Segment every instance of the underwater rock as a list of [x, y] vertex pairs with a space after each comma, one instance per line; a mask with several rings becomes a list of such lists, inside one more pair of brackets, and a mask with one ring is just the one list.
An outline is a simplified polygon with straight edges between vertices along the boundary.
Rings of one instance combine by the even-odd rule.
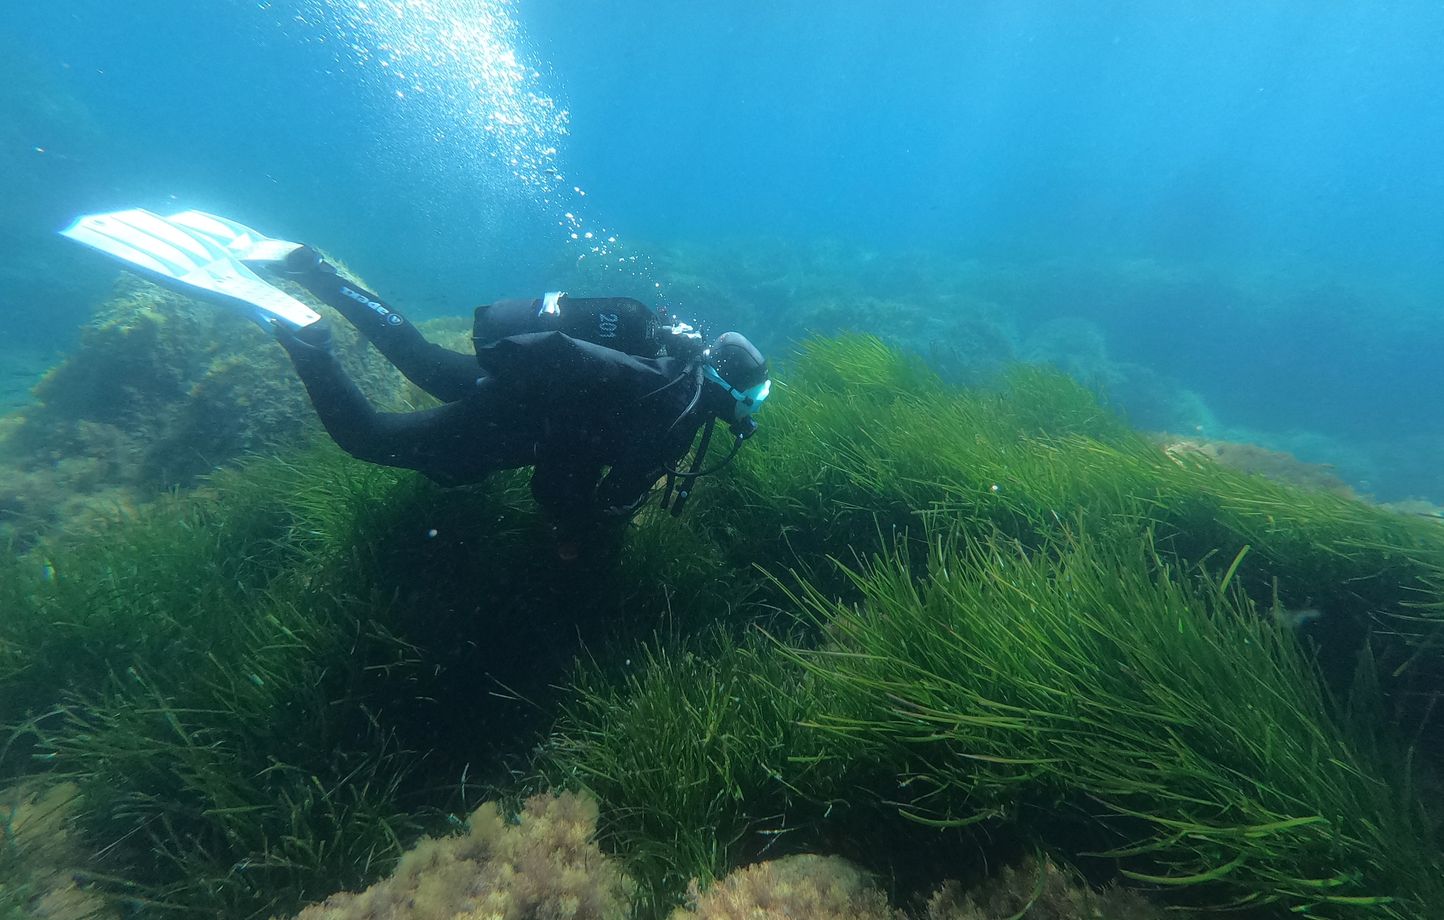
[[1355, 499], [1359, 498], [1350, 486], [1337, 476], [1329, 466], [1304, 462], [1285, 452], [1272, 450], [1253, 444], [1208, 439], [1201, 437], [1183, 437], [1163, 434], [1158, 440], [1166, 454], [1176, 459], [1184, 456], [1201, 457], [1238, 471], [1271, 479], [1275, 481]]
[[1415, 498], [1392, 502], [1382, 503], [1380, 507], [1402, 514], [1421, 517], [1436, 521], [1444, 522], [1444, 506], [1422, 499]]
[[621, 920], [627, 915], [633, 884], [594, 841], [598, 809], [592, 799], [573, 793], [539, 795], [528, 799], [516, 823], [508, 823], [497, 804], [485, 803], [470, 816], [466, 835], [425, 839], [403, 856], [393, 875], [362, 892], [338, 894], [303, 910], [295, 920], [404, 920], [530, 920], [534, 918], [566, 918], [570, 920]]
[[[95, 507], [126, 506], [174, 488], [191, 486], [201, 477], [247, 454], [278, 450], [320, 430], [306, 394], [284, 353], [250, 322], [230, 312], [173, 293], [128, 274], [121, 275], [112, 297], [84, 329], [75, 351], [46, 374], [34, 390], [35, 402], [12, 416], [0, 430], [0, 482], [0, 533], [24, 543], [57, 520], [82, 518]], [[334, 317], [336, 354], [363, 391], [380, 407], [396, 409], [420, 406], [429, 399], [414, 388], [343, 320]], [[323, 313], [333, 313], [292, 285], [287, 290]]]
[[1170, 376], [1144, 364], [1116, 359], [1110, 355], [1105, 332], [1099, 324], [1079, 317], [1061, 317], [1046, 322], [1031, 331], [1020, 351], [1022, 360], [1055, 367], [1098, 394], [1109, 407], [1119, 412], [1134, 426], [1143, 430], [1191, 430], [1216, 427], [1216, 420], [1201, 395]]
[[1063, 316], [1042, 323], [1030, 333], [1021, 351], [1023, 359], [1033, 363], [1050, 364], [1088, 385], [1106, 385], [1112, 377], [1112, 363], [1103, 329], [1094, 321], [1074, 316]]

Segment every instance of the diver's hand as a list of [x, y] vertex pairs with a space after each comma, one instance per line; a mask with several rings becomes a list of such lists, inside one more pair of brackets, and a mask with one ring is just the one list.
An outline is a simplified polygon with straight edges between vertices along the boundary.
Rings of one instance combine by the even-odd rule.
[[608, 558], [619, 548], [626, 518], [593, 517], [589, 519], [576, 519], [555, 521], [550, 526], [554, 550], [559, 560], [569, 563], [581, 560], [591, 563]]
[[547, 526], [551, 543], [557, 558], [564, 562], [575, 562], [582, 554], [592, 528], [589, 522], [573, 518], [561, 518], [550, 521]]
[[566, 562], [574, 562], [579, 558], [581, 550], [580, 545], [577, 541], [561, 541], [556, 544], [556, 552], [559, 560]]

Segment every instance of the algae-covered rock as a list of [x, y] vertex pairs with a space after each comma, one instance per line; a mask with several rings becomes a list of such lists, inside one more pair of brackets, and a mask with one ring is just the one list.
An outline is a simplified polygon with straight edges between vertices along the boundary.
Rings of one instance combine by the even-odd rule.
[[[22, 540], [53, 522], [81, 513], [98, 498], [104, 506], [133, 503], [176, 487], [182, 487], [245, 454], [278, 450], [320, 430], [306, 393], [283, 350], [253, 324], [234, 313], [187, 298], [126, 274], [83, 332], [78, 347], [36, 385], [33, 404], [18, 412], [0, 433], [0, 461], [6, 485], [0, 492], [0, 527]], [[333, 318], [336, 351], [346, 369], [379, 408], [398, 409], [415, 406], [423, 397], [343, 320], [293, 286], [288, 290]]]
[[889, 906], [886, 897], [860, 869], [841, 857], [799, 854], [757, 864], [735, 871], [702, 891], [694, 883], [689, 893], [688, 906], [673, 913], [672, 920], [840, 920], [904, 920], [905, 915]]
[[1258, 445], [1203, 438], [1162, 435], [1159, 440], [1165, 452], [1172, 458], [1194, 457], [1211, 461], [1225, 467], [1245, 473], [1264, 477], [1277, 482], [1354, 499], [1358, 497], [1350, 486], [1336, 475], [1328, 465], [1304, 462], [1286, 452], [1271, 450]]
[[[674, 911], [670, 920], [905, 920], [910, 915], [889, 905], [887, 897], [870, 876], [849, 861], [835, 856], [800, 854], [755, 864], [732, 872], [703, 891], [694, 882], [685, 908]], [[944, 882], [925, 903], [924, 920], [1001, 920], [1012, 917], [1025, 917], [1031, 920], [1163, 920], [1166, 916], [1187, 920], [1187, 913], [1164, 910], [1137, 892], [1114, 885], [1096, 891], [1074, 873], [1044, 856], [1001, 869], [997, 874], [970, 888], [957, 881]]]
[[597, 813], [595, 801], [572, 792], [558, 795], [538, 795], [528, 800], [516, 823], [507, 822], [497, 804], [485, 803], [471, 815], [468, 832], [461, 836], [425, 839], [403, 857], [392, 875], [358, 894], [341, 893], [302, 911], [295, 920], [505, 920], [564, 918], [571, 920], [620, 920], [627, 915], [632, 883], [594, 841]]
[[947, 882], [928, 900], [925, 920], [996, 920], [1009, 917], [1025, 917], [1031, 920], [1162, 920], [1166, 917], [1185, 920], [1188, 915], [1177, 911], [1165, 911], [1134, 891], [1113, 886], [1098, 890], [1092, 889], [1074, 874], [1046, 857], [1025, 860], [1019, 865], [1005, 867], [996, 875], [971, 890], [956, 882]]

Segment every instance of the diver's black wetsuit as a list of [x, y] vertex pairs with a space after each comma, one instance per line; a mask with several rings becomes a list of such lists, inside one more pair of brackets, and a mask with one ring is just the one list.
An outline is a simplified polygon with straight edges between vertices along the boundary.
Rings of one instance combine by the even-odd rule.
[[287, 275], [343, 314], [406, 377], [446, 405], [408, 413], [378, 413], [329, 351], [282, 337], [323, 425], [340, 447], [361, 460], [416, 470], [447, 485], [478, 481], [496, 470], [533, 466], [532, 494], [563, 531], [577, 534], [609, 516], [623, 518], [643, 501], [652, 485], [683, 457], [706, 417], [705, 400], [695, 400], [701, 380], [681, 358], [640, 358], [553, 331], [506, 337], [467, 356], [427, 341], [414, 326], [377, 298], [324, 264]]

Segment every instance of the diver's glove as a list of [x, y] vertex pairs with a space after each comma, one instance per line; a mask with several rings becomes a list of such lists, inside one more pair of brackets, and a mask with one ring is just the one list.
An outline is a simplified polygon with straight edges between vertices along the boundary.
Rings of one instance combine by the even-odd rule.
[[558, 559], [567, 563], [575, 562], [581, 555], [588, 536], [589, 527], [572, 520], [554, 520], [547, 525], [552, 545]]
[[328, 320], [324, 317], [306, 326], [293, 328], [278, 323], [275, 327], [275, 335], [278, 342], [295, 358], [308, 358], [334, 355], [334, 350], [332, 329]]

